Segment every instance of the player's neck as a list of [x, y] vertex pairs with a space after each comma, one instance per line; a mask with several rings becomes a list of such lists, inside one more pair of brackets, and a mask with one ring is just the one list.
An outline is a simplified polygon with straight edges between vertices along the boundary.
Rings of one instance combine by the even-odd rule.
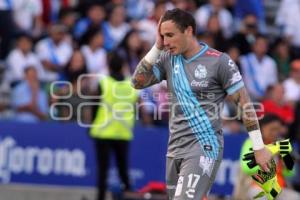
[[203, 47], [203, 46], [199, 44], [197, 40], [193, 40], [191, 44], [188, 48], [187, 51], [182, 54], [185, 59], [187, 59], [191, 58], [198, 53], [199, 53], [199, 52]]

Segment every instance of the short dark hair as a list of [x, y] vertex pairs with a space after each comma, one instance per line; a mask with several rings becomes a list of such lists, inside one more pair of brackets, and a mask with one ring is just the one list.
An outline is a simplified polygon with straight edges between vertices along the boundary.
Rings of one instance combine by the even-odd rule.
[[260, 127], [262, 127], [273, 122], [278, 122], [282, 124], [283, 124], [282, 120], [276, 115], [272, 114], [267, 114], [259, 121]]
[[120, 54], [115, 51], [114, 51], [108, 54], [108, 61], [110, 72], [121, 72], [124, 65], [124, 59], [119, 55]]
[[102, 31], [100, 27], [94, 27], [90, 26], [89, 28], [88, 26], [88, 29], [83, 35], [80, 41], [80, 44], [89, 44], [96, 35], [101, 33], [102, 35]]
[[181, 32], [183, 32], [190, 26], [192, 27], [193, 31], [193, 35], [196, 35], [196, 23], [194, 17], [189, 13], [185, 11], [178, 8], [177, 8], [170, 10], [166, 11], [162, 18], [162, 21], [160, 22], [164, 22], [170, 20], [174, 22], [177, 26]]
[[269, 39], [267, 35], [259, 33], [260, 34], [256, 34], [255, 37], [256, 40], [261, 39], [263, 39], [267, 42], [269, 42]]

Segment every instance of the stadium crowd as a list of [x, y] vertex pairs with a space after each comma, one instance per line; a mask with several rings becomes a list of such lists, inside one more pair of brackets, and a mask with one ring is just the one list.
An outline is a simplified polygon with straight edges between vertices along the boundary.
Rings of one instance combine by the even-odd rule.
[[[265, 1], [256, 0], [160, 0], [67, 0], [0, 0], [0, 120], [16, 120], [26, 122], [34, 122], [48, 120], [79, 120], [85, 124], [92, 123], [93, 106], [79, 106], [93, 101], [94, 93], [97, 88], [99, 76], [108, 74], [111, 55], [116, 53], [126, 63], [124, 72], [127, 76], [131, 76], [138, 62], [152, 46], [155, 42], [156, 26], [161, 16], [166, 10], [178, 7], [193, 13], [197, 23], [197, 38], [220, 51], [225, 52], [238, 64], [246, 86], [253, 101], [261, 103], [265, 110], [258, 109], [259, 116], [268, 113], [276, 115], [284, 121], [286, 127], [283, 131], [283, 137], [289, 136], [300, 144], [300, 23], [296, 20], [300, 18], [300, 1], [288, 0], [276, 1], [278, 6], [271, 22], [266, 19]], [[142, 90], [140, 94], [138, 112], [142, 123], [148, 126], [167, 126], [168, 122], [167, 102], [168, 96], [166, 85], [162, 83], [149, 89]], [[239, 114], [231, 104], [227, 103], [224, 110], [224, 132], [230, 134], [244, 132], [243, 126], [238, 117]], [[78, 108], [83, 109], [79, 113]]]

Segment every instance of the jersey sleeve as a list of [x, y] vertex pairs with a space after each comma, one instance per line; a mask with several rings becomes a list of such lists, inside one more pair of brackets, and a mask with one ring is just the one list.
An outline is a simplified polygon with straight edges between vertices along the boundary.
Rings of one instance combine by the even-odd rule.
[[168, 53], [164, 52], [163, 52], [153, 66], [153, 68], [152, 69], [155, 76], [159, 83], [160, 82], [163, 80], [166, 80], [166, 69], [165, 67], [169, 57]]
[[242, 77], [238, 68], [236, 64], [227, 54], [223, 53], [220, 59], [218, 69], [218, 78], [224, 90], [226, 90], [227, 94], [231, 95], [243, 87], [244, 87], [244, 83], [242, 79]]

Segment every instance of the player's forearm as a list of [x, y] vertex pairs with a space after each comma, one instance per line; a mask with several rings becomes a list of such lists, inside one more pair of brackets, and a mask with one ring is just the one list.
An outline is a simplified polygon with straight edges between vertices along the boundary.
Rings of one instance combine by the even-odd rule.
[[255, 110], [252, 104], [250, 102], [246, 105], [244, 105], [243, 114], [243, 121], [244, 125], [248, 132], [250, 138], [253, 144], [253, 149], [255, 150], [259, 150], [264, 148], [264, 143], [262, 139], [262, 135], [260, 129]]
[[259, 124], [255, 110], [248, 94], [245, 88], [241, 88], [237, 93], [233, 95], [233, 98], [235, 102], [242, 111], [242, 117], [243, 123], [249, 134], [249, 136], [253, 144], [253, 149], [255, 150], [259, 150], [265, 147], [264, 146], [260, 129]]
[[157, 82], [155, 75], [153, 71], [153, 65], [159, 57], [161, 52], [162, 51], [158, 49], [154, 46], [148, 53], [140, 62], [137, 66], [132, 78], [132, 86], [137, 89], [140, 89], [145, 88]]

